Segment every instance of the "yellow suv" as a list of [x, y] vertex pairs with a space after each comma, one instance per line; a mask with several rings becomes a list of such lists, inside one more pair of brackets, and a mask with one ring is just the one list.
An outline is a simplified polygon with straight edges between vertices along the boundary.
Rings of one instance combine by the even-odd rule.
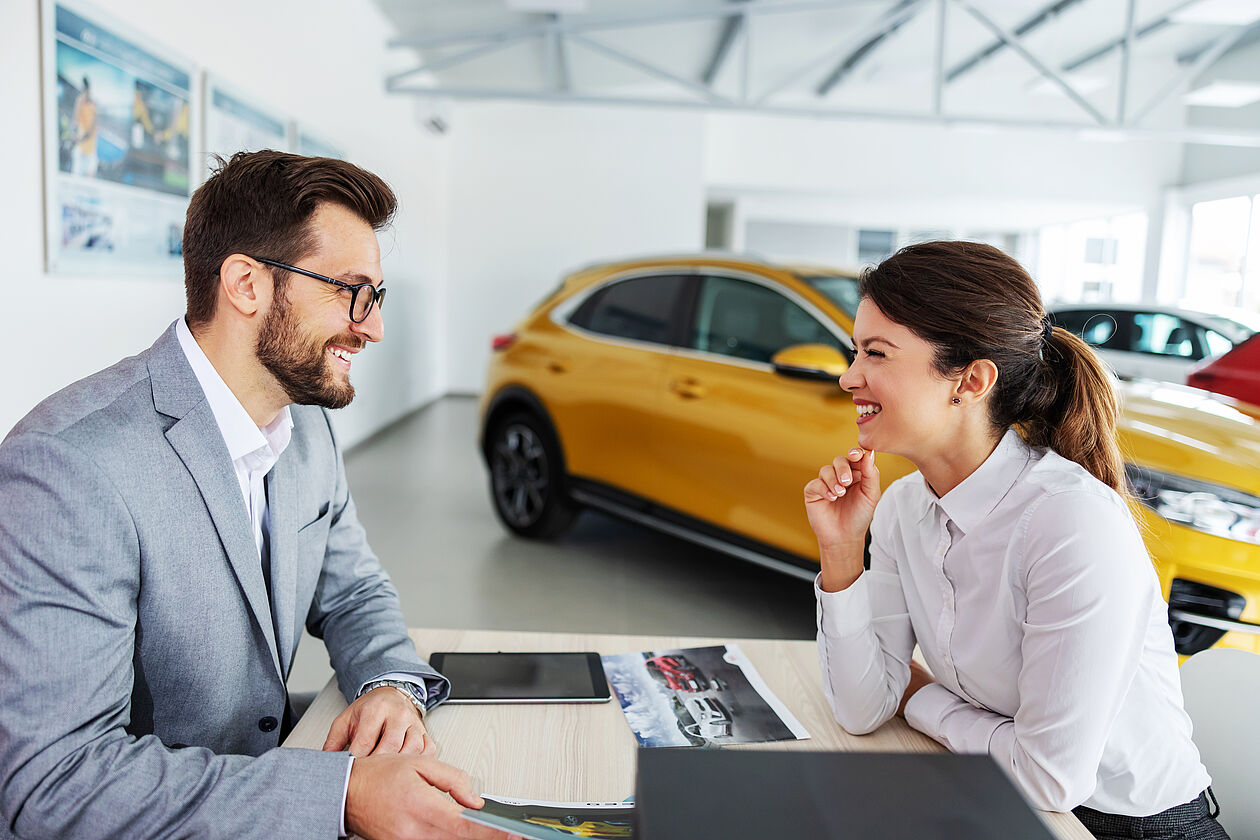
[[[571, 274], [508, 335], [496, 337], [481, 409], [481, 443], [496, 513], [508, 529], [527, 538], [548, 538], [560, 534], [583, 506], [598, 509], [791, 574], [812, 578], [818, 568], [817, 547], [803, 510], [800, 490], [821, 464], [856, 445], [855, 408], [836, 380], [852, 358], [851, 330], [858, 299], [856, 277], [841, 271], [706, 255], [647, 259], [590, 266]], [[1127, 457], [1130, 482], [1142, 500], [1148, 545], [1161, 577], [1179, 652], [1186, 655], [1217, 644], [1260, 652], [1260, 422], [1228, 399], [1180, 386], [1122, 382], [1121, 446]], [[880, 454], [880, 473], [886, 484], [914, 469], [903, 458]]]

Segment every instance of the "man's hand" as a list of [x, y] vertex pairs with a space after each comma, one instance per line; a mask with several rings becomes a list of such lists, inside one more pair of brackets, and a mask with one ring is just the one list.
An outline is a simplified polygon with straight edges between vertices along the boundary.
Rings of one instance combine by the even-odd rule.
[[323, 748], [326, 752], [347, 749], [357, 758], [377, 754], [436, 754], [437, 745], [427, 733], [416, 707], [400, 691], [390, 686], [382, 686], [368, 692], [355, 700], [333, 722]]
[[915, 693], [926, 685], [936, 682], [930, 672], [913, 659], [910, 663], [910, 679], [898, 709], [897, 714], [904, 717], [906, 705]]
[[450, 838], [465, 840], [504, 840], [513, 836], [463, 819], [459, 816], [464, 808], [480, 809], [484, 803], [474, 792], [466, 773], [429, 756], [400, 755], [375, 755], [354, 760], [346, 800], [345, 825], [347, 830], [368, 840], [436, 840]]

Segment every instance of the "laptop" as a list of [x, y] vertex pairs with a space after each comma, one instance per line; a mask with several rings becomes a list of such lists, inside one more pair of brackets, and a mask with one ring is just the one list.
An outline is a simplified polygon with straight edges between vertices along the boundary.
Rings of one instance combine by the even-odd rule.
[[695, 840], [743, 838], [848, 838], [862, 840], [1054, 840], [1049, 831], [1007, 777], [987, 755], [725, 750], [673, 749], [639, 749], [636, 795], [636, 840]]

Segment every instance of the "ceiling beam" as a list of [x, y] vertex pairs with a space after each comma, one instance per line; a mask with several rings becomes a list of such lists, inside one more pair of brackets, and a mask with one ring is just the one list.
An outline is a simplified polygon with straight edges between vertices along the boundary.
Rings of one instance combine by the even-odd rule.
[[870, 26], [850, 38], [846, 38], [837, 46], [830, 48], [820, 55], [806, 62], [787, 74], [762, 93], [754, 100], [754, 104], [761, 104], [788, 87], [817, 72], [825, 66], [832, 63], [838, 55], [843, 55], [870, 38], [872, 33], [877, 32], [898, 20], [913, 14], [917, 7], [927, 0], [915, 0], [912, 4], [886, 11]]
[[[1071, 7], [1078, 4], [1082, 0], [1054, 0], [1056, 1], [1038, 11], [1015, 27], [1011, 32], [1017, 39], [1034, 31], [1055, 18]], [[954, 81], [1009, 45], [1009, 41], [999, 38], [950, 69], [946, 75], [946, 83]]]
[[1117, 125], [1124, 125], [1126, 121], [1127, 98], [1129, 85], [1129, 77], [1132, 60], [1132, 49], [1135, 38], [1135, 17], [1137, 0], [1128, 0], [1126, 12], [1126, 22], [1122, 47], [1122, 54], [1116, 116], [1115, 121]]
[[892, 35], [913, 17], [913, 9], [919, 4], [914, 0], [901, 0], [891, 11], [892, 15], [902, 11], [912, 12], [903, 16], [898, 16], [889, 24], [878, 31], [862, 44], [843, 58], [819, 85], [815, 92], [817, 96], [824, 97], [848, 75], [886, 39]]
[[714, 105], [722, 105], [731, 104], [729, 100], [716, 94], [712, 89], [695, 81], [680, 76], [655, 65], [625, 53], [618, 49], [580, 34], [571, 34], [568, 36], [574, 43], [601, 54], [612, 60], [628, 66], [646, 74], [672, 83], [698, 96], [704, 101]]
[[1209, 67], [1214, 64], [1225, 54], [1247, 38], [1260, 33], [1260, 20], [1249, 25], [1240, 27], [1219, 37], [1209, 48], [1199, 53], [1192, 64], [1177, 74], [1158, 91], [1133, 117], [1132, 122], [1136, 124], [1141, 122], [1152, 110], [1180, 89], [1190, 83]]
[[1053, 84], [1058, 87], [1101, 125], [1109, 125], [1109, 120], [1071, 85], [1052, 69], [1029, 51], [1021, 42], [1018, 36], [1008, 32], [973, 5], [969, 0], [954, 0], [954, 2], [968, 12], [1010, 48], [1019, 54]]
[[[701, 79], [704, 84], [711, 87], [725, 62], [735, 41], [745, 24], [746, 18], [742, 13], [733, 13], [725, 19], [719, 39], [702, 75]], [[733, 3], [744, 3], [748, 0], [729, 0]]]
[[948, 127], [992, 128], [1059, 132], [1080, 139], [1097, 138], [1101, 141], [1120, 141], [1131, 139], [1255, 148], [1260, 148], [1260, 132], [1240, 130], [1203, 128], [1163, 129], [1133, 127], [1106, 129], [1087, 123], [1072, 123], [1009, 118], [961, 117], [940, 117], [929, 112], [917, 113], [821, 109], [744, 104], [728, 100], [703, 102], [633, 97], [582, 95], [552, 91], [527, 91], [492, 88], [450, 88], [422, 87], [398, 88], [392, 92], [470, 100], [523, 100], [556, 103], [618, 105], [667, 109], [743, 112], [825, 120], [934, 125]]
[[570, 65], [568, 51], [568, 45], [566, 35], [559, 29], [560, 15], [556, 13], [552, 15], [554, 27], [550, 37], [550, 47], [554, 69], [555, 86], [558, 91], [569, 91], [571, 87]]
[[[1197, 47], [1177, 54], [1176, 59], [1178, 63], [1183, 65], [1194, 63], [1205, 53], [1212, 50], [1218, 39], [1211, 39]], [[1260, 41], [1260, 32], [1252, 29], [1233, 45], [1233, 49], [1241, 48]]]
[[477, 58], [503, 50], [524, 40], [524, 36], [510, 36], [500, 38], [487, 43], [440, 58], [424, 62], [417, 67], [389, 75], [386, 80], [386, 89], [391, 90], [402, 81], [425, 72], [434, 72], [471, 61]]
[[944, 60], [946, 45], [946, 11], [947, 0], [936, 0], [937, 11], [936, 18], [936, 41], [933, 59], [932, 92], [933, 114], [938, 117], [943, 116], [944, 100]]
[[[1107, 55], [1123, 46], [1126, 37], [1122, 35], [1110, 39], [1061, 65], [1060, 70], [1065, 73], [1070, 73]], [[1172, 23], [1168, 17], [1161, 17], [1136, 28], [1134, 32], [1134, 40], [1140, 40], [1165, 28]]]
[[[1118, 36], [1107, 40], [1061, 65], [1060, 72], [1070, 73], [1109, 54], [1123, 46], [1125, 39], [1125, 32]], [[1185, 0], [1161, 15], [1135, 28], [1133, 34], [1133, 40], [1140, 40], [1166, 28], [1174, 22], [1171, 16], [1181, 9], [1200, 1], [1198, 0]]]
[[[566, 34], [713, 19], [724, 19], [733, 14], [728, 2], [673, 12], [642, 12], [634, 14], [600, 16], [568, 13], [557, 27]], [[487, 29], [459, 30], [429, 35], [409, 35], [391, 39], [387, 46], [421, 48], [489, 40], [512, 36], [545, 35], [555, 25], [550, 23], [527, 23]], [[749, 0], [741, 4], [740, 15], [783, 14], [823, 11], [870, 4], [871, 0]]]

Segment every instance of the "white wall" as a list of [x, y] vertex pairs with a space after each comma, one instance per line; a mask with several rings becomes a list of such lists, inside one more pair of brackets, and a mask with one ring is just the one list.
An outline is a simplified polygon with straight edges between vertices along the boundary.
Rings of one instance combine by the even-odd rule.
[[[394, 231], [383, 236], [384, 272], [391, 291], [386, 316], [386, 340], [360, 355], [354, 376], [359, 398], [336, 417], [343, 440], [351, 444], [445, 390], [442, 311], [446, 265], [446, 212], [449, 140], [430, 136], [418, 127], [408, 102], [383, 94], [386, 58], [381, 47], [391, 32], [370, 0], [308, 0], [299, 7], [274, 0], [221, 0], [211, 8], [150, 0], [110, 0], [108, 13], [158, 43], [305, 123], [343, 149], [349, 159], [383, 176], [399, 194], [400, 208]], [[6, 162], [0, 199], [0, 251], [6, 259], [0, 286], [4, 295], [9, 362], [0, 412], [0, 437], [41, 398], [74, 380], [145, 348], [183, 309], [182, 276], [137, 280], [123, 276], [49, 276], [43, 268], [39, 35], [37, 0], [5, 0], [0, 6], [0, 111], [8, 121], [0, 136], [0, 160]], [[33, 312], [17, 312], [13, 301], [32, 290], [39, 305]]]
[[453, 114], [449, 325], [450, 391], [472, 393], [482, 390], [492, 335], [509, 331], [569, 270], [591, 261], [657, 252], [695, 251], [704, 245], [705, 196], [703, 178], [704, 117], [697, 113], [660, 112], [620, 107], [463, 104]]

